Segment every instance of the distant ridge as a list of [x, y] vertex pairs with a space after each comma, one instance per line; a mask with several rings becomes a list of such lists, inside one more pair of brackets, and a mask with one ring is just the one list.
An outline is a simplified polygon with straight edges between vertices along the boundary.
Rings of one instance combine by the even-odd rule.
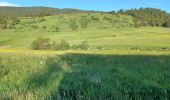
[[29, 16], [44, 15], [50, 15], [65, 14], [69, 14], [74, 13], [72, 14], [77, 13], [82, 13], [97, 12], [95, 11], [82, 10], [78, 9], [67, 8], [61, 9], [57, 8], [43, 7], [5, 7], [1, 6], [0, 9], [0, 16]]

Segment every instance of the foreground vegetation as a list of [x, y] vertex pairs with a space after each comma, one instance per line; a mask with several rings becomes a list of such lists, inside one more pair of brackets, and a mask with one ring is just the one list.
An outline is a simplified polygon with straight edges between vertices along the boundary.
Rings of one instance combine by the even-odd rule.
[[107, 55], [101, 54], [85, 54], [81, 53], [71, 54], [53, 55], [49, 56], [35, 55], [23, 55], [13, 53], [9, 55], [7, 52], [7, 54], [3, 53], [0, 57], [0, 95], [0, 99], [28, 99], [26, 100], [35, 99], [101, 99], [130, 100], [128, 99], [142, 100], [140, 99], [147, 100], [145, 99], [154, 100], [156, 99], [161, 100], [165, 100], [170, 99], [170, 63], [170, 59], [169, 55], [156, 55], [158, 56], [150, 55], [116, 55], [112, 54]]

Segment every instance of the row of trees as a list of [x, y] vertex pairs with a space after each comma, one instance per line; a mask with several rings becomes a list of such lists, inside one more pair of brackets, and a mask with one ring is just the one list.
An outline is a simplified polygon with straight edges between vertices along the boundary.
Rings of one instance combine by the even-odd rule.
[[66, 40], [61, 40], [60, 43], [52, 42], [51, 42], [49, 38], [44, 38], [40, 37], [38, 38], [34, 41], [33, 41], [31, 45], [31, 49], [36, 50], [51, 50], [49, 49], [56, 50], [67, 50], [72, 49], [76, 50], [79, 49], [86, 50], [90, 47], [89, 46], [87, 41], [83, 41], [79, 44], [70, 45]]
[[123, 11], [125, 10], [119, 10], [117, 13], [114, 11], [110, 13], [115, 14], [124, 14], [129, 15], [133, 17], [134, 17], [135, 25], [136, 27], [141, 26], [153, 26], [166, 27], [170, 27], [170, 14], [169, 14], [165, 11], [159, 10], [161, 9], [149, 8], [141, 8], [139, 9], [134, 9]]

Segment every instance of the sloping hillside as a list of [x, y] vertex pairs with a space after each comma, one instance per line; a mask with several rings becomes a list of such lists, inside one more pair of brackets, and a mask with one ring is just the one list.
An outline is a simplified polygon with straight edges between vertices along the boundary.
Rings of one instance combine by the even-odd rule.
[[44, 15], [50, 15], [63, 14], [78, 13], [92, 12], [94, 11], [87, 11], [76, 9], [68, 9], [70, 8], [62, 9], [55, 8], [45, 7], [0, 7], [0, 16], [34, 16], [41, 15], [39, 16]]
[[123, 15], [115, 14], [117, 15], [108, 14], [94, 13], [91, 13], [87, 14], [68, 14], [52, 16], [42, 17], [21, 17], [19, 18], [20, 22], [10, 29], [0, 29], [0, 46], [4, 48], [19, 48], [30, 49], [30, 46], [33, 41], [39, 37], [43, 37], [48, 38], [52, 41], [59, 42], [63, 39], [67, 41], [72, 45], [79, 43], [81, 43], [81, 41], [88, 41], [89, 44], [91, 49], [101, 48], [106, 49], [133, 49], [152, 50], [150, 49], [159, 50], [163, 50], [161, 49], [167, 50], [169, 49], [170, 37], [169, 33], [170, 29], [168, 28], [154, 27], [137, 28], [134, 28], [134, 21], [132, 17], [131, 16]]

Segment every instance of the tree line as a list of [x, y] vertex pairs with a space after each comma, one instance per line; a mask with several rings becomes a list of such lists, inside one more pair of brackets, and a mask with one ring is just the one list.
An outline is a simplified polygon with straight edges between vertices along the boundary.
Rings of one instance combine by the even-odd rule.
[[122, 9], [116, 12], [114, 11], [113, 11], [109, 13], [116, 14], [123, 14], [132, 16], [134, 19], [135, 25], [136, 27], [143, 26], [151, 26], [166, 27], [170, 27], [170, 14], [165, 11], [160, 10], [162, 9], [150, 8], [139, 8], [141, 9], [136, 9], [124, 10]]

